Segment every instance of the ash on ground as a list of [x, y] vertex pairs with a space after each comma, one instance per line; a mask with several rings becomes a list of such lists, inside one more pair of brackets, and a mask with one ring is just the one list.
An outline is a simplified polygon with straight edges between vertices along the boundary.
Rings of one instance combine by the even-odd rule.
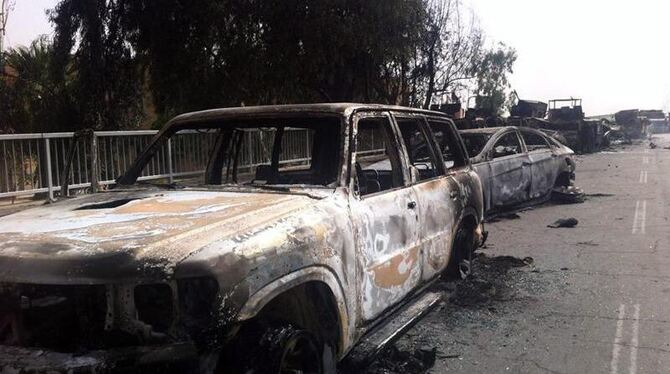
[[532, 257], [519, 258], [510, 256], [495, 256], [479, 252], [474, 263], [474, 275], [465, 281], [440, 281], [434, 287], [434, 291], [441, 291], [445, 293], [445, 302], [415, 326], [402, 338], [379, 356], [365, 372], [371, 374], [409, 373], [414, 374], [430, 372], [438, 360], [442, 369], [461, 366], [462, 361], [470, 359], [468, 353], [474, 349], [487, 349], [481, 338], [482, 332], [494, 329], [503, 329], [510, 330], [504, 335], [512, 335], [517, 324], [514, 320], [533, 304], [539, 302], [538, 297], [548, 293], [550, 288], [562, 283], [559, 279], [552, 279], [563, 275], [552, 271], [545, 271], [538, 269]]

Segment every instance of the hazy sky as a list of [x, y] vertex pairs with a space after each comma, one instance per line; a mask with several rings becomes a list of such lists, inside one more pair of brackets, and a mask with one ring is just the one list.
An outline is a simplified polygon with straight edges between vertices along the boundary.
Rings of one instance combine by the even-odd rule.
[[[629, 108], [659, 108], [670, 109], [670, 45], [666, 42], [670, 31], [670, 0], [562, 0], [558, 1], [538, 0], [464, 0], [478, 15], [490, 41], [500, 41], [516, 48], [519, 56], [511, 82], [521, 97], [545, 101], [552, 98], [581, 97], [587, 114], [603, 114]], [[6, 39], [8, 46], [27, 44], [40, 33], [53, 33], [43, 11], [56, 5], [57, 0], [16, 0], [15, 8], [9, 18]]]

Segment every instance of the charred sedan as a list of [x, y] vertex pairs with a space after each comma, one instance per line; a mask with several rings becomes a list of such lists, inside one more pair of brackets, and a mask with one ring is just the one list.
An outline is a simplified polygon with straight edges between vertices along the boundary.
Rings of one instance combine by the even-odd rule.
[[494, 214], [502, 210], [541, 201], [551, 196], [552, 191], [564, 191], [573, 184], [575, 176], [575, 163], [572, 156], [575, 152], [555, 139], [539, 131], [521, 127], [501, 127], [466, 130], [460, 132], [475, 169], [483, 184], [485, 208], [487, 214]]
[[[109, 191], [71, 198], [2, 218], [0, 226], [0, 371], [19, 372], [120, 371], [171, 364], [183, 371], [220, 372], [333, 372], [336, 362], [346, 356], [359, 341], [422, 295], [426, 286], [446, 271], [467, 275], [474, 248], [482, 239], [482, 186], [468, 159], [453, 123], [440, 113], [396, 107], [344, 104], [219, 109], [182, 115], [169, 122]], [[189, 169], [202, 172], [177, 174], [181, 179], [147, 181], [143, 174], [172, 152], [190, 152]], [[450, 145], [448, 161], [443, 156], [443, 144]], [[438, 129], [441, 144], [436, 144], [432, 129]]]

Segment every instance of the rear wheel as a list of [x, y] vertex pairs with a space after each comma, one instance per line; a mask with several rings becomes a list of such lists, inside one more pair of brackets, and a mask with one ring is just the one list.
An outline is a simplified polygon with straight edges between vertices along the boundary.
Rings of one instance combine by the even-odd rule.
[[473, 261], [475, 245], [475, 239], [474, 230], [466, 227], [460, 227], [454, 240], [453, 251], [446, 273], [448, 277], [453, 278], [465, 279], [472, 275], [473, 271]]

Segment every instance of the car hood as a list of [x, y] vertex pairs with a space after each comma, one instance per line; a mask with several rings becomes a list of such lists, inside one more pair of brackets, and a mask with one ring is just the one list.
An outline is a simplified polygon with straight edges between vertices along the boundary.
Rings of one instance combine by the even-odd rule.
[[32, 282], [59, 283], [82, 282], [95, 283], [128, 278], [159, 277], [163, 279], [174, 271], [175, 265], [204, 246], [285, 216], [291, 212], [315, 203], [315, 199], [306, 196], [286, 194], [207, 191], [124, 191], [89, 195], [39, 207], [3, 217], [0, 226], [0, 282]]

